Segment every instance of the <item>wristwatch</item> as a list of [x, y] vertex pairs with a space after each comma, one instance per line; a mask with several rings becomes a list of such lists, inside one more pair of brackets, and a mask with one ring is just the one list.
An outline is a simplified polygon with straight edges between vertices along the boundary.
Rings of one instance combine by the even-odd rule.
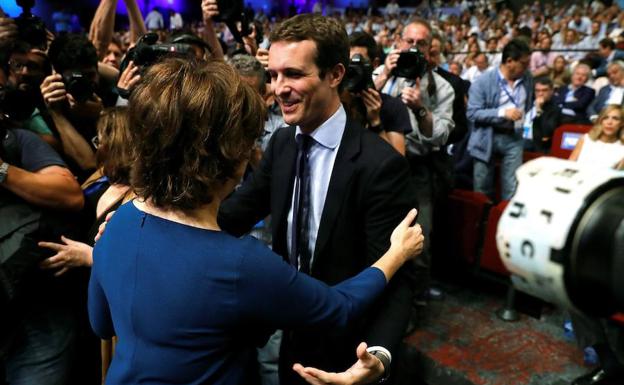
[[417, 118], [418, 119], [422, 119], [426, 117], [427, 115], [427, 109], [423, 107], [421, 107], [414, 111]]
[[0, 183], [3, 183], [5, 180], [7, 176], [8, 172], [9, 164], [3, 161], [2, 162], [0, 165]]
[[384, 373], [377, 383], [380, 384], [384, 383], [388, 379], [390, 372], [390, 366], [392, 359], [391, 353], [385, 348], [381, 346], [373, 346], [367, 348], [367, 352], [374, 356], [380, 360], [384, 368]]

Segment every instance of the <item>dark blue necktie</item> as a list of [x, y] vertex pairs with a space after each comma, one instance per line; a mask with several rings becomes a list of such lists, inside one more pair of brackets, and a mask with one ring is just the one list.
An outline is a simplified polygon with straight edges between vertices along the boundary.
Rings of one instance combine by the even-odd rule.
[[308, 232], [309, 228], [310, 198], [310, 180], [309, 151], [314, 141], [309, 135], [301, 134], [296, 136], [297, 148], [296, 171], [295, 179], [293, 207], [293, 214], [291, 232], [291, 239], [290, 262], [301, 271], [308, 274], [310, 273], [310, 263], [311, 257]]

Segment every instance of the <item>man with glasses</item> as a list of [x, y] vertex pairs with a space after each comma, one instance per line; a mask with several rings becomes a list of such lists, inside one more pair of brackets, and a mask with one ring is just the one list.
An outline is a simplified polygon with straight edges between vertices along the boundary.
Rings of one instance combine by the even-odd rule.
[[[417, 199], [419, 203], [419, 220], [425, 236], [425, 247], [421, 257], [415, 261], [417, 273], [413, 282], [416, 297], [414, 303], [420, 305], [429, 292], [429, 271], [431, 258], [429, 245], [432, 228], [433, 206], [436, 167], [445, 156], [442, 150], [455, 126], [453, 118], [453, 105], [456, 93], [449, 82], [432, 69], [435, 65], [431, 63], [430, 51], [432, 38], [432, 28], [426, 20], [418, 19], [413, 21], [404, 28], [402, 37], [396, 48], [387, 57], [383, 66], [378, 67], [374, 73], [376, 87], [388, 95], [400, 97], [408, 108], [413, 132], [406, 135], [406, 157], [410, 165], [411, 178], [417, 189]], [[396, 68], [400, 53], [414, 47], [422, 53], [429, 64], [426, 73], [420, 78], [411, 79], [395, 76], [392, 71]]]

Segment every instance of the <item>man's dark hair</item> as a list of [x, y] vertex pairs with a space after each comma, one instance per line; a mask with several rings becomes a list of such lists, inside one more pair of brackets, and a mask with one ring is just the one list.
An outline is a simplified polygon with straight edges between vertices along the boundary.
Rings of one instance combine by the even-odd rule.
[[69, 69], [92, 67], [97, 67], [98, 59], [96, 49], [86, 36], [75, 34], [65, 34], [58, 37], [51, 43], [48, 55], [55, 70], [59, 73], [61, 73]]
[[306, 40], [311, 40], [315, 42], [316, 46], [315, 64], [319, 69], [319, 75], [322, 79], [328, 71], [334, 68], [338, 64], [342, 64], [346, 69], [349, 61], [349, 43], [348, 36], [345, 29], [339, 21], [335, 19], [315, 14], [299, 14], [282, 22], [271, 32], [270, 39], [272, 43], [283, 41], [290, 42], [298, 42]]
[[547, 76], [541, 76], [534, 79], [534, 83], [544, 85], [549, 87], [552, 88], [554, 87], [554, 84], [551, 78]]
[[502, 54], [502, 63], [505, 63], [508, 59], [517, 60], [521, 58], [530, 54], [530, 50], [529, 46], [524, 39], [519, 38], [515, 38], [508, 43], [503, 49]]
[[365, 32], [355, 32], [350, 35], [349, 39], [350, 47], [364, 47], [366, 48], [369, 59], [371, 62], [375, 59], [379, 57], [379, 50], [376, 42], [374, 38], [369, 34]]
[[612, 39], [608, 38], [603, 38], [603, 39], [599, 41], [599, 45], [604, 48], [609, 48], [610, 50], [614, 50], [616, 47], [615, 43]]

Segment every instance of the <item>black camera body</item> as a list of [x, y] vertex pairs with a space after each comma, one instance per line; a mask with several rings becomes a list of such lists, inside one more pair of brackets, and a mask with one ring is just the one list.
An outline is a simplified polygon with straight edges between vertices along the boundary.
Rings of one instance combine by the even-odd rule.
[[45, 49], [47, 46], [47, 36], [46, 27], [42, 19], [32, 14], [31, 10], [34, 5], [34, 0], [17, 0], [17, 4], [22, 8], [22, 13], [16, 18], [14, 20], [18, 28], [18, 39], [26, 42], [35, 47]]
[[401, 52], [397, 61], [396, 67], [393, 69], [392, 74], [398, 77], [402, 77], [410, 79], [422, 78], [427, 71], [428, 66], [428, 62], [424, 55], [416, 48], [412, 47], [406, 51]]
[[120, 73], [124, 71], [130, 61], [133, 61], [136, 66], [145, 68], [150, 66], [157, 62], [165, 56], [180, 56], [192, 54], [194, 53], [191, 44], [181, 43], [171, 43], [157, 44], [158, 36], [156, 33], [147, 33], [141, 37], [135, 46], [129, 50], [120, 66]]
[[373, 68], [370, 62], [360, 54], [354, 54], [350, 61], [343, 80], [343, 84], [345, 89], [352, 93], [358, 93], [369, 88], [375, 88], [372, 78]]
[[67, 92], [72, 95], [76, 102], [82, 103], [88, 100], [93, 94], [95, 90], [95, 86], [93, 81], [86, 76], [81, 72], [77, 71], [73, 71], [68, 75], [63, 75], [63, 80]]
[[[243, 0], [217, 0], [218, 10], [219, 8], [219, 14], [215, 19], [215, 21], [221, 21], [226, 24], [237, 42], [243, 44], [242, 37], [247, 36], [251, 33], [250, 21], [244, 11], [244, 7]], [[238, 22], [242, 23], [240, 32], [237, 27]]]

